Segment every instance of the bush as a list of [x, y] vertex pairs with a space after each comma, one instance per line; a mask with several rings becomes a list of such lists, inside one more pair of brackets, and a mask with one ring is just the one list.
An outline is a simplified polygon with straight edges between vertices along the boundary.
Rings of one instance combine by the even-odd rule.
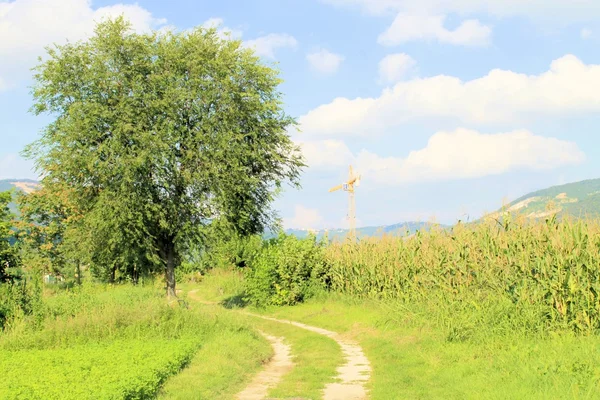
[[41, 284], [37, 285], [32, 285], [30, 281], [23, 278], [9, 283], [0, 283], [0, 331], [4, 330], [17, 320], [25, 316], [43, 313], [41, 298]]
[[317, 291], [329, 287], [329, 268], [324, 257], [324, 243], [318, 242], [314, 236], [303, 239], [299, 239], [292, 235], [282, 234], [278, 237], [265, 242], [262, 247], [251, 260], [247, 274], [245, 293], [246, 301], [257, 306], [278, 305], [293, 305], [308, 298]]
[[243, 268], [252, 264], [254, 259], [261, 249], [263, 242], [261, 236], [257, 235], [242, 237], [232, 234], [225, 239], [224, 235], [214, 235], [209, 238], [206, 249], [200, 250], [194, 249], [186, 256], [181, 265], [176, 271], [176, 278], [178, 282], [182, 282], [186, 280], [191, 279], [193, 275], [205, 274], [212, 269], [227, 269], [233, 267]]

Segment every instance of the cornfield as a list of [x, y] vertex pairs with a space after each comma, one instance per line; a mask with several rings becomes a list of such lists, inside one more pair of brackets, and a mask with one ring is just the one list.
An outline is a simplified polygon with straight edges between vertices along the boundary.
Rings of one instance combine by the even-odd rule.
[[527, 222], [504, 214], [503, 222], [489, 221], [470, 226], [458, 225], [450, 231], [434, 230], [426, 233], [420, 232], [407, 239], [399, 237], [367, 238], [355, 244], [333, 244], [328, 247], [326, 255], [331, 267], [331, 289], [354, 296], [411, 301], [435, 297], [454, 302], [460, 301], [483, 304], [492, 301], [504, 301], [526, 310], [535, 308], [546, 324], [559, 324], [575, 331], [597, 331], [600, 327], [600, 221], [570, 220], [557, 221], [553, 218], [540, 223]]

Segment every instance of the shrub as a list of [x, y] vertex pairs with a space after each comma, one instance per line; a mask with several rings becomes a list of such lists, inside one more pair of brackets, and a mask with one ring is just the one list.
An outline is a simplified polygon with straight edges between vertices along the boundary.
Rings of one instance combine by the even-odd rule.
[[329, 285], [328, 266], [324, 257], [324, 242], [318, 242], [314, 236], [303, 239], [299, 239], [292, 235], [280, 234], [280, 236], [265, 242], [260, 250], [252, 259], [246, 277], [246, 301], [258, 306], [275, 305], [293, 305], [304, 300], [312, 295], [317, 291], [325, 288]]
[[8, 327], [17, 320], [25, 316], [37, 314], [43, 314], [43, 308], [41, 298], [41, 284], [36, 285], [30, 280], [23, 278], [6, 283], [0, 283], [0, 331]]

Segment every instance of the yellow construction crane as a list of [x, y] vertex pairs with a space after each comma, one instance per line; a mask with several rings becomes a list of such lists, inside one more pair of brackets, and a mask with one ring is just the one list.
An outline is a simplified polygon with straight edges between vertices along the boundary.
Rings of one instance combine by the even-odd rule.
[[355, 187], [359, 186], [360, 182], [360, 175], [356, 175], [351, 164], [349, 167], [349, 172], [348, 181], [341, 184], [330, 189], [329, 188], [329, 192], [333, 192], [337, 191], [341, 189], [349, 193], [349, 198], [348, 219], [349, 221], [349, 238], [354, 242], [356, 238], [356, 218], [355, 195]]

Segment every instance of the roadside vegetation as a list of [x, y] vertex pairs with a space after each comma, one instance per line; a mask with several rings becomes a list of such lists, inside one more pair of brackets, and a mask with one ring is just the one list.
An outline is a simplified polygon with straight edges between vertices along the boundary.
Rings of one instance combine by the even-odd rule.
[[[598, 314], [600, 226], [596, 221], [548, 220], [542, 223], [526, 223], [506, 213], [501, 223], [493, 222], [420, 233], [411, 238], [389, 237], [360, 240], [358, 244], [321, 243], [312, 238], [301, 240], [281, 237], [257, 248], [254, 240], [238, 246], [239, 254], [252, 254], [245, 267], [215, 270], [203, 277], [198, 293], [227, 307], [246, 306], [256, 312], [322, 327], [348, 335], [362, 345], [374, 368], [370, 389], [373, 399], [406, 398], [570, 398], [593, 399], [600, 393], [600, 343]], [[282, 305], [278, 297], [264, 297], [274, 293], [292, 293], [300, 288], [308, 288], [301, 297]], [[268, 276], [258, 287], [256, 280], [265, 270], [265, 259], [269, 260]], [[303, 273], [301, 278], [292, 271], [318, 271], [318, 274]], [[288, 246], [273, 246], [286, 241]], [[281, 250], [279, 258], [272, 254]]]
[[[282, 233], [265, 241], [263, 234], [280, 226], [271, 205], [284, 183], [298, 187], [303, 160], [287, 132], [297, 123], [283, 112], [277, 71], [262, 64], [257, 56], [238, 41], [221, 38], [216, 29], [135, 34], [122, 19], [100, 23], [94, 35], [86, 41], [49, 48], [45, 61], [36, 68], [33, 112], [55, 118], [25, 151], [43, 176], [38, 190], [28, 194], [0, 193], [0, 398], [232, 399], [274, 353], [259, 331], [282, 337], [290, 344], [295, 366], [269, 393], [275, 397], [320, 398], [324, 386], [334, 380], [343, 359], [339, 346], [329, 338], [237, 311], [243, 310], [300, 321], [335, 331], [361, 344], [374, 372], [368, 385], [372, 399], [423, 398], [431, 399], [600, 398], [600, 221], [549, 218], [539, 223], [526, 222], [506, 212], [496, 220], [419, 232], [410, 237], [361, 238], [358, 243], [299, 238]], [[13, 199], [17, 201], [19, 217], [10, 212]]]
[[[175, 304], [167, 305], [159, 288], [152, 285], [108, 287], [101, 285], [85, 285], [79, 288], [47, 295], [34, 316], [16, 322], [0, 336], [0, 372], [3, 377], [3, 384], [0, 388], [0, 398], [90, 399], [109, 398], [153, 398], [166, 380], [194, 362], [196, 354], [202, 354], [204, 363], [212, 363], [212, 371], [222, 379], [201, 379], [195, 384], [200, 392], [233, 395], [237, 384], [250, 379], [252, 375], [271, 354], [270, 346], [242, 320], [219, 310], [206, 311], [195, 308], [186, 309]], [[213, 352], [222, 346], [227, 347], [228, 357], [223, 353]]]

